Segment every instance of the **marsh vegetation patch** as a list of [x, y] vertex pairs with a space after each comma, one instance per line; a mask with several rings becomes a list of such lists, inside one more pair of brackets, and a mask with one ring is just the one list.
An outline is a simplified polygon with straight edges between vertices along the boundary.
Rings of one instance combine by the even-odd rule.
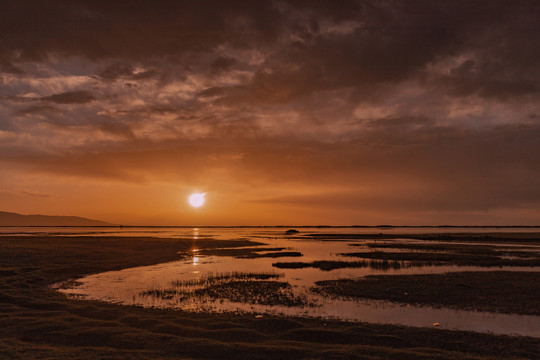
[[440, 274], [377, 276], [369, 276], [355, 280], [346, 279], [322, 281], [317, 282], [312, 291], [332, 297], [338, 297], [356, 299], [363, 298], [392, 301], [402, 303], [448, 307], [463, 310], [472, 310], [529, 315], [540, 315], [540, 273], [534, 272], [521, 272], [493, 271], [488, 272], [460, 272]]
[[174, 299], [178, 301], [183, 301], [196, 299], [202, 302], [211, 302], [227, 300], [233, 302], [272, 306], [277, 305], [290, 307], [297, 306], [310, 306], [307, 296], [295, 294], [291, 285], [286, 281], [269, 280], [282, 277], [283, 275], [270, 272], [264, 273], [233, 272], [213, 275], [207, 275], [199, 278], [181, 281], [172, 281], [169, 287], [162, 289], [153, 289], [142, 292], [142, 296], [150, 296], [162, 299]]
[[419, 266], [423, 266], [426, 264], [419, 262], [393, 261], [386, 260], [356, 261], [343, 261], [321, 260], [322, 261], [304, 262], [277, 262], [272, 264], [273, 267], [284, 269], [316, 268], [325, 271], [329, 271], [337, 269], [352, 268], [369, 268], [377, 270], [387, 270], [394, 269], [394, 270]]

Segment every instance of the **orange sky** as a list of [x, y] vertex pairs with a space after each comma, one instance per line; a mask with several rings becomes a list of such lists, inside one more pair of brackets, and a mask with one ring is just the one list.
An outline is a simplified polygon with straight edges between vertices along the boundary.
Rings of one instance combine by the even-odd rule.
[[[540, 224], [540, 20], [540, 3], [533, 1], [455, 1], [449, 2], [333, 1], [218, 1], [184, 2], [59, 1], [41, 2], [3, 1], [0, 7], [0, 183], [0, 210], [26, 214], [77, 215], [125, 225], [335, 225]], [[197, 210], [188, 206], [187, 197], [194, 191], [207, 192], [207, 203]]]

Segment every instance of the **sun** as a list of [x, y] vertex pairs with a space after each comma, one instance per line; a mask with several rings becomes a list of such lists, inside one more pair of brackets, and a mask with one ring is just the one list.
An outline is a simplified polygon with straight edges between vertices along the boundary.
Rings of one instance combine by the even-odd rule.
[[207, 193], [194, 193], [190, 195], [188, 200], [190, 205], [197, 208], [203, 205], [205, 201], [205, 194]]

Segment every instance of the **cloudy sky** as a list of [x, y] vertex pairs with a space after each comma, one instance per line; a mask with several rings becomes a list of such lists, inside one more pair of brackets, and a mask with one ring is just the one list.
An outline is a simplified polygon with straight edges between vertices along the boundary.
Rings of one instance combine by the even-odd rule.
[[[365, 224], [540, 224], [540, 1], [352, 1], [98, 1], [4, 1], [0, 3], [0, 210], [23, 213], [78, 215], [124, 224], [176, 225]], [[206, 192], [207, 203], [199, 209], [190, 208], [185, 199], [193, 191]]]

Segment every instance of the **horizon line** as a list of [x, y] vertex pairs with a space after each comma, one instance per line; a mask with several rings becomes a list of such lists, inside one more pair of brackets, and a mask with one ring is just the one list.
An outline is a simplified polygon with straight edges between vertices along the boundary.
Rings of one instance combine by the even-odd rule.
[[540, 227], [540, 225], [124, 225], [118, 224], [120, 225], [0, 225], [0, 228], [7, 227], [42, 227], [46, 228], [51, 227], [88, 228], [295, 228], [293, 227], [300, 228], [531, 228]]

